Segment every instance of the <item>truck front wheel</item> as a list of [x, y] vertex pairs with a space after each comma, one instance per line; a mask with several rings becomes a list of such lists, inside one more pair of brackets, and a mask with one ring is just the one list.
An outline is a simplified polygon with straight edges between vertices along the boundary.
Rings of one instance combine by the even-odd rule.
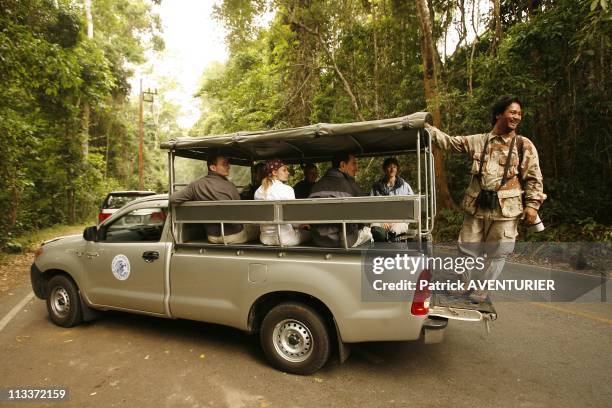
[[49, 280], [47, 288], [47, 308], [50, 319], [57, 325], [64, 327], [71, 327], [77, 325], [82, 322], [82, 312], [79, 293], [77, 287], [71, 279], [63, 275], [57, 275]]
[[314, 373], [318, 370], [327, 362], [330, 352], [330, 342], [328, 330], [324, 321], [318, 313], [308, 306], [298, 303], [282, 303], [271, 309], [262, 322], [260, 337], [261, 344], [264, 352], [271, 364], [283, 371], [295, 374], [305, 375]]

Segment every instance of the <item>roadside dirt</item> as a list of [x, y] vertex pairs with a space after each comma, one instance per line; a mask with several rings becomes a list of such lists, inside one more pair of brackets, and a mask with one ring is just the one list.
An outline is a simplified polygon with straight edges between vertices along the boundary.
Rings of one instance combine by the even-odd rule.
[[7, 256], [0, 264], [0, 296], [14, 288], [29, 282], [30, 277], [29, 273], [30, 267], [34, 260], [34, 252], [29, 251], [24, 253]]
[[40, 242], [51, 238], [79, 233], [83, 230], [83, 225], [71, 225], [69, 226], [61, 226], [47, 231], [43, 231], [35, 235], [36, 239], [30, 239], [31, 243], [25, 243], [23, 252], [15, 254], [0, 253], [0, 296], [4, 296], [8, 292], [17, 287], [30, 284], [30, 267], [34, 261], [35, 251], [39, 246]]

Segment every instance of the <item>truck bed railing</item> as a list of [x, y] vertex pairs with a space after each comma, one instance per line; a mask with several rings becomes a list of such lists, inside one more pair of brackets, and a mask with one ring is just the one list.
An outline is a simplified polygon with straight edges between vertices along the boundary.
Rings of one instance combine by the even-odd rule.
[[346, 225], [358, 223], [364, 224], [379, 223], [406, 223], [414, 225], [415, 240], [421, 241], [421, 229], [420, 218], [421, 204], [427, 197], [416, 195], [408, 196], [325, 198], [270, 201], [210, 201], [188, 202], [172, 208], [173, 232], [177, 244], [185, 243], [183, 232], [186, 226], [197, 224], [221, 224], [221, 231], [224, 231], [224, 224], [271, 224], [279, 226], [285, 224], [341, 224], [342, 228], [344, 249], [348, 249], [346, 235]]

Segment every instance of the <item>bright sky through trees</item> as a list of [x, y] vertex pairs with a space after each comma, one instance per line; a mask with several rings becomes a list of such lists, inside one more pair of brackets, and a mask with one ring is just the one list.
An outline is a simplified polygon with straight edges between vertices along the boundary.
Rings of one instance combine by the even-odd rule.
[[139, 81], [142, 75], [143, 81], [143, 87], [158, 88], [162, 78], [170, 79], [178, 82], [178, 87], [172, 91], [166, 91], [164, 96], [181, 106], [181, 114], [178, 119], [179, 125], [184, 128], [189, 128], [199, 117], [199, 101], [193, 98], [193, 94], [197, 91], [199, 79], [205, 67], [213, 61], [225, 61], [227, 57], [227, 50], [224, 40], [225, 32], [221, 23], [212, 17], [213, 0], [182, 0], [178, 1], [162, 1], [161, 6], [155, 8], [162, 20], [165, 45], [165, 51], [160, 55], [149, 54], [149, 67], [142, 67], [132, 79], [132, 94], [137, 95], [139, 88]]
[[[182, 107], [177, 124], [186, 129], [192, 126], [200, 116], [200, 102], [192, 97], [197, 90], [201, 74], [210, 63], [215, 61], [224, 62], [228, 57], [228, 51], [224, 40], [226, 32], [221, 22], [215, 19], [212, 15], [215, 0], [181, 0], [179, 1], [162, 1], [161, 5], [155, 8], [162, 20], [165, 50], [161, 55], [151, 52], [148, 56], [149, 63], [137, 69], [137, 73], [132, 79], [132, 95], [136, 98], [139, 88], [139, 81], [141, 77], [145, 88], [159, 88], [162, 81], [176, 81], [178, 86], [173, 90], [166, 90], [164, 96]], [[447, 53], [453, 51], [458, 39], [457, 32], [451, 29], [446, 45]], [[468, 42], [474, 38], [470, 13], [468, 13]], [[486, 13], [487, 6], [478, 1], [476, 14]], [[266, 14], [260, 24], [264, 24], [273, 18]], [[444, 44], [439, 43], [440, 53], [444, 54]], [[482, 31], [482, 22], [478, 20], [478, 31]], [[453, 21], [453, 25], [458, 25], [459, 21]]]

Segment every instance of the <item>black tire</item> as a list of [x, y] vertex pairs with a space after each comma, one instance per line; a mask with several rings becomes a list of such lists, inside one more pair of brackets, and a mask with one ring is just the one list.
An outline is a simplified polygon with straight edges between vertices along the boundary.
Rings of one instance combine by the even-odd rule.
[[46, 301], [48, 313], [51, 320], [57, 325], [63, 327], [72, 327], [79, 324], [83, 321], [80, 297], [77, 287], [71, 279], [63, 275], [58, 275], [50, 279], [47, 286], [47, 297]]
[[324, 320], [318, 313], [308, 306], [298, 303], [283, 303], [276, 306], [269, 311], [263, 320], [260, 333], [260, 340], [262, 348], [267, 358], [272, 365], [285, 372], [302, 375], [312, 374], [324, 366], [330, 355], [330, 336]]

